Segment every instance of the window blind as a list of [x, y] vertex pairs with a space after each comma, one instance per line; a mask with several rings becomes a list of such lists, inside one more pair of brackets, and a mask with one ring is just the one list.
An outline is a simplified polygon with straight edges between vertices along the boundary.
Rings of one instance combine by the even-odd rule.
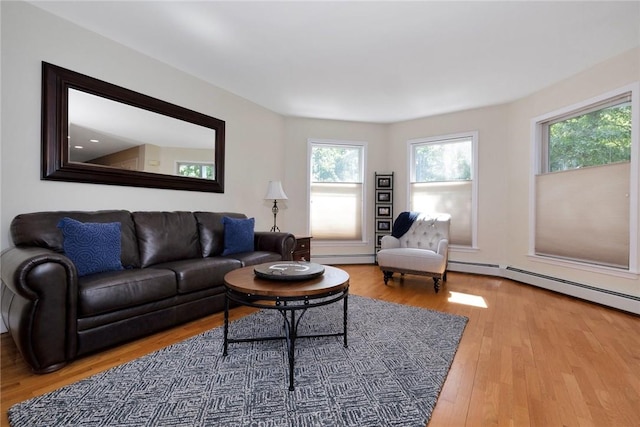
[[311, 233], [315, 239], [340, 240], [362, 240], [362, 204], [363, 185], [359, 183], [311, 183], [310, 221], [311, 225]]
[[587, 262], [613, 267], [629, 268], [629, 240], [630, 208], [629, 204], [630, 162], [618, 163], [537, 175], [535, 179], [536, 189], [535, 234], [535, 254]]
[[472, 246], [472, 181], [449, 181], [445, 182], [411, 183], [411, 205], [413, 210], [417, 211], [433, 213], [449, 213], [451, 216], [450, 235], [450, 244], [455, 245]]

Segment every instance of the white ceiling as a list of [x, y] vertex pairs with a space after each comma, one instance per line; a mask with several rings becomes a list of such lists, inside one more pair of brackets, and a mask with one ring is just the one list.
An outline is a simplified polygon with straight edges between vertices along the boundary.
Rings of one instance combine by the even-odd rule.
[[610, 2], [518, 2], [347, 1], [231, 2], [205, 1], [33, 1], [35, 5], [281, 114], [294, 116], [387, 123], [507, 102], [520, 98], [625, 51], [640, 45], [640, 1]]

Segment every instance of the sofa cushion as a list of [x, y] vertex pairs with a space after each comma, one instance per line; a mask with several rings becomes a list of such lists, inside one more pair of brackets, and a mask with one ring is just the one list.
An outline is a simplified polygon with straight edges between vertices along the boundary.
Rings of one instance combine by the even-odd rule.
[[121, 230], [120, 223], [85, 223], [65, 217], [57, 224], [64, 236], [63, 245], [65, 255], [69, 257], [76, 267], [79, 276], [108, 271], [115, 271], [123, 269], [121, 262]]
[[236, 218], [246, 218], [245, 214], [226, 212], [219, 213], [211, 212], [193, 212], [197, 221], [200, 238], [200, 242], [202, 251], [202, 257], [218, 256], [222, 254], [224, 247], [224, 232], [223, 217]]
[[160, 268], [173, 271], [177, 279], [177, 289], [179, 294], [184, 294], [196, 291], [219, 286], [224, 284], [224, 278], [225, 274], [235, 269], [242, 267], [242, 263], [238, 259], [216, 257], [210, 258], [175, 261], [156, 265], [150, 269]]
[[254, 251], [254, 238], [255, 220], [254, 218], [242, 219], [238, 219], [227, 217], [223, 217], [224, 231], [224, 249], [222, 253], [223, 256], [233, 254]]
[[150, 269], [135, 269], [115, 272], [100, 273], [80, 278], [78, 282], [78, 305], [79, 317], [93, 316], [99, 314], [118, 310], [168, 298], [177, 295], [175, 274], [172, 270]]
[[[178, 294], [172, 297], [115, 311], [79, 318], [78, 317], [77, 325], [79, 336], [79, 341], [81, 340], [80, 333], [86, 331], [103, 326], [111, 327], [119, 329], [116, 324], [124, 322], [128, 322], [133, 323], [139, 326], [136, 321], [139, 319], [144, 322], [144, 317], [149, 315], [153, 316], [153, 312], [167, 314], [174, 310], [180, 312], [186, 309], [185, 305], [190, 305], [190, 303], [197, 303], [201, 300], [206, 300], [212, 297], [221, 297], [223, 305], [224, 299], [225, 287], [221, 285], [200, 291], [183, 294]], [[212, 303], [210, 314], [221, 309], [215, 309]], [[105, 346], [101, 343], [89, 347], [103, 347]], [[169, 318], [173, 324], [177, 324], [177, 320]]]
[[197, 258], [201, 257], [201, 252], [197, 225], [194, 215], [190, 212], [134, 212], [132, 216], [135, 223], [142, 267], [170, 261]]
[[64, 252], [63, 244], [64, 238], [61, 230], [56, 227], [62, 218], [67, 217], [83, 222], [102, 223], [119, 222], [121, 226], [121, 265], [126, 268], [140, 268], [140, 263], [138, 245], [134, 223], [130, 212], [122, 210], [105, 210], [92, 212], [72, 211], [57, 211], [30, 213], [17, 215], [11, 223], [11, 236], [14, 244], [19, 247], [34, 246], [49, 249], [60, 253]]

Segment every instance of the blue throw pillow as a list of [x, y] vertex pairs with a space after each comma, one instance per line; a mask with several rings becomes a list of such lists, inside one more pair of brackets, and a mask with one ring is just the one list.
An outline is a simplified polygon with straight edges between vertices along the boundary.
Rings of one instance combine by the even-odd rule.
[[244, 252], [249, 252], [254, 250], [254, 234], [255, 220], [254, 218], [244, 219], [239, 219], [227, 217], [223, 217], [222, 219], [224, 227], [224, 249], [222, 255], [224, 256]]
[[63, 232], [63, 248], [65, 253], [77, 267], [79, 277], [100, 272], [122, 270], [121, 257], [121, 226], [120, 222], [108, 223], [85, 223], [66, 217], [59, 221], [57, 227]]

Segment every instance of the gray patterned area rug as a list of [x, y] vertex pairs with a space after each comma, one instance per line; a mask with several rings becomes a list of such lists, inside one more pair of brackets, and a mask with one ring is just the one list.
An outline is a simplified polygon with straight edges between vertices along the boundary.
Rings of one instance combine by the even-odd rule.
[[[222, 357], [223, 331], [220, 327], [60, 389], [15, 405], [8, 410], [11, 426], [271, 426], [425, 426], [430, 418], [452, 362], [468, 318], [351, 295], [348, 299], [348, 349], [343, 346], [342, 337], [308, 338], [296, 340], [295, 391], [288, 391], [288, 373], [285, 341], [273, 341], [230, 344], [228, 356]], [[276, 310], [263, 310], [230, 323], [230, 338], [277, 335], [282, 331], [282, 317]], [[338, 302], [331, 305], [310, 309], [305, 314], [299, 327], [299, 335], [341, 331], [343, 302]]]

